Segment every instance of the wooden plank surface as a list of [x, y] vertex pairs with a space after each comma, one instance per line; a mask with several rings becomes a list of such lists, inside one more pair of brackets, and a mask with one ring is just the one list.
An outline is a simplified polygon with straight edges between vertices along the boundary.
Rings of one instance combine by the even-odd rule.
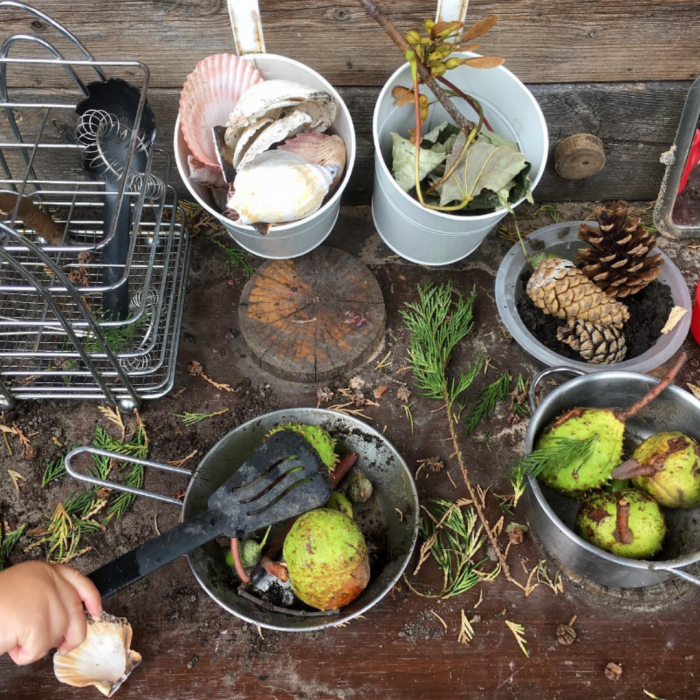
[[[536, 85], [530, 86], [544, 113], [550, 134], [550, 160], [545, 174], [535, 193], [536, 199], [557, 201], [618, 198], [629, 199], [653, 199], [657, 196], [664, 170], [658, 157], [672, 145], [689, 84], [685, 82], [654, 82], [650, 83], [620, 83]], [[374, 152], [371, 133], [372, 112], [380, 89], [374, 88], [347, 87], [340, 90], [354, 119], [358, 147], [355, 168], [342, 201], [346, 204], [367, 204], [371, 200], [374, 172]], [[602, 139], [606, 149], [607, 162], [602, 171], [591, 178], [579, 181], [564, 180], [556, 174], [551, 156], [561, 138], [580, 132], [592, 133]], [[173, 131], [178, 108], [179, 90], [173, 88], [152, 90], [149, 98], [159, 121], [159, 143], [171, 152]], [[83, 178], [79, 159], [73, 154], [52, 154], [38, 155], [38, 173], [50, 162], [51, 172], [59, 171]], [[70, 141], [74, 126], [73, 113], [53, 112], [47, 127], [48, 137], [58, 142]], [[43, 94], [33, 90], [18, 89], [10, 94], [16, 100], [36, 100], [40, 94], [64, 102], [70, 99], [69, 93], [51, 90]], [[32, 142], [38, 126], [37, 115], [35, 111], [20, 126], [25, 132], [25, 140]], [[0, 114], [0, 139], [11, 139], [4, 117]], [[175, 174], [181, 194], [187, 193]]]
[[[565, 579], [563, 595], [541, 585], [528, 597], [501, 578], [482, 587], [483, 600], [479, 607], [479, 588], [443, 602], [415, 596], [402, 582], [374, 608], [346, 627], [305, 634], [259, 633], [218, 607], [199, 586], [182, 559], [110, 599], [105, 607], [114, 614], [127, 616], [134, 627], [134, 648], [143, 655], [143, 663], [117, 693], [118, 700], [492, 700], [647, 700], [644, 689], [665, 700], [693, 700], [700, 696], [698, 665], [697, 593], [691, 592], [670, 606], [654, 612], [586, 595]], [[169, 397], [145, 404], [142, 416], [149, 433], [152, 459], [176, 460], [199, 448], [194, 464], [228, 431], [257, 414], [288, 406], [316, 406], [316, 387], [293, 385], [261, 372], [246, 350], [238, 331], [236, 307], [247, 277], [238, 269], [228, 285], [224, 255], [202, 232], [195, 237], [175, 389]], [[435, 283], [451, 280], [462, 293], [477, 287], [474, 331], [461, 346], [453, 369], [461, 372], [477, 351], [483, 351], [497, 368], [530, 377], [538, 369], [524, 351], [505, 336], [491, 292], [497, 265], [512, 244], [492, 234], [469, 259], [445, 269], [427, 270], [396, 258], [376, 237], [368, 207], [345, 208], [328, 243], [358, 256], [377, 276], [388, 308], [386, 341], [393, 353], [381, 371], [374, 363], [357, 371], [370, 389], [388, 384], [379, 406], [364, 408], [374, 427], [383, 430], [415, 474], [417, 460], [437, 455], [448, 465], [441, 474], [422, 472], [416, 483], [420, 498], [464, 496], [459, 471], [446, 438], [444, 421], [433, 402], [411, 396], [416, 433], [412, 434], [396, 390], [413, 379], [404, 370], [408, 337], [399, 314], [404, 302], [416, 300], [416, 284], [429, 279]], [[96, 422], [107, 430], [115, 430], [90, 402], [31, 403], [24, 403], [6, 420], [16, 420], [41, 449], [37, 461], [0, 453], [2, 517], [14, 524], [43, 525], [58, 501], [78, 486], [66, 480], [37, 491], [35, 502], [27, 500], [28, 485], [40, 479], [42, 465], [60, 453], [49, 437], [56, 435], [68, 446], [92, 440]], [[474, 480], [498, 493], [508, 490], [507, 471], [520, 454], [527, 421], [511, 426], [506, 402], [479, 431], [490, 432], [490, 450], [478, 435], [461, 441]], [[175, 525], [179, 511], [169, 505], [138, 498], [134, 510], [85, 542], [94, 549], [73, 563], [87, 572], [154, 535], [154, 514], [161, 532]], [[95, 689], [76, 690], [56, 683], [50, 657], [28, 667], [16, 668], [6, 656], [0, 659], [1, 700], [98, 700]], [[691, 283], [700, 277], [698, 253], [675, 241], [659, 241]], [[529, 538], [508, 555], [515, 575], [522, 581], [543, 555]], [[691, 356], [677, 383], [700, 383], [700, 348], [690, 340], [685, 345]], [[186, 429], [172, 414], [188, 410], [224, 410], [230, 412]], [[169, 495], [185, 485], [184, 477], [149, 474], [147, 485]], [[468, 648], [457, 643], [461, 611], [481, 619], [473, 624], [476, 637]], [[441, 583], [433, 564], [426, 564], [415, 578], [409, 571], [410, 581], [424, 592]], [[556, 627], [577, 615], [578, 641], [568, 647], [557, 644]], [[232, 385], [234, 392], [221, 392], [186, 370], [192, 359], [200, 361], [209, 377]], [[524, 625], [530, 657], [524, 657], [503, 619]], [[589, 207], [564, 205], [560, 211], [565, 220], [585, 217]], [[612, 683], [603, 673], [610, 661], [623, 665], [622, 679]], [[15, 468], [26, 477], [17, 493], [4, 471]], [[21, 553], [30, 539], [23, 539], [10, 562], [45, 552]], [[527, 228], [549, 222], [543, 212]], [[487, 499], [492, 516], [500, 515], [492, 498]], [[447, 631], [431, 611], [446, 621]]]
[[[527, 83], [554, 82], [685, 80], [696, 76], [700, 51], [696, 0], [597, 0], [588, 3], [577, 0], [504, 0], [470, 4], [468, 17], [475, 21], [495, 12], [501, 20], [484, 43], [484, 50], [506, 57], [508, 67]], [[106, 3], [92, 0], [40, 0], [40, 8], [75, 33], [96, 56], [107, 59], [138, 59], [150, 65], [154, 87], [180, 87], [196, 62], [212, 53], [233, 51], [233, 42], [226, 4], [223, 0], [114, 0]], [[403, 60], [397, 49], [354, 0], [340, 0], [330, 3], [317, 0], [262, 0], [261, 9], [267, 52], [285, 55], [308, 64], [336, 85], [380, 86]], [[435, 0], [383, 0], [382, 5], [404, 32], [435, 13]], [[3, 29], [13, 33], [31, 31], [32, 18], [3, 10]], [[49, 77], [37, 76], [44, 84]]]

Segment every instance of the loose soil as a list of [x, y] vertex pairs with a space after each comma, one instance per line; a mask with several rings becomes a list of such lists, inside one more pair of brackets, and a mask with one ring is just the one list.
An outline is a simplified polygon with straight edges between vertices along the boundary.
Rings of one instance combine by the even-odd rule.
[[[630, 319], [624, 328], [627, 350], [626, 360], [631, 360], [643, 354], [653, 346], [661, 335], [662, 330], [674, 305], [670, 287], [656, 280], [640, 292], [621, 301], [629, 308]], [[534, 304], [525, 291], [531, 272], [521, 276], [523, 290], [516, 304], [521, 320], [536, 339], [551, 350], [568, 359], [582, 361], [581, 356], [573, 349], [557, 339], [557, 329], [565, 322], [545, 313]]]

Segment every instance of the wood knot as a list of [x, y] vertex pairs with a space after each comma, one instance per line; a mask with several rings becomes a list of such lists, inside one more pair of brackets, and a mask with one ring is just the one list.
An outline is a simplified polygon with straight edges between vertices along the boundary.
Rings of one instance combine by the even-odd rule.
[[332, 18], [337, 21], [341, 22], [345, 22], [350, 21], [352, 17], [351, 13], [347, 10], [340, 8], [335, 8], [332, 13]]

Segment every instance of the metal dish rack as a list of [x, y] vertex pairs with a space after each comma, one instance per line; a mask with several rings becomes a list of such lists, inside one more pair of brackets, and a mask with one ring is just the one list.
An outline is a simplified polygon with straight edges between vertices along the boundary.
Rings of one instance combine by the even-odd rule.
[[[140, 89], [141, 97], [135, 123], [139, 125], [146, 99], [149, 75], [147, 66], [137, 61], [97, 61], [74, 35], [48, 16], [22, 2], [0, 1], [0, 19], [9, 12], [29, 13], [44, 36], [17, 33], [5, 39], [0, 49], [0, 193], [13, 192], [17, 202], [13, 212], [0, 213], [0, 409], [12, 407], [18, 399], [100, 399], [128, 410], [139, 405], [141, 400], [160, 397], [172, 390], [190, 251], [189, 237], [175, 189], [170, 185], [171, 159], [167, 152], [148, 143], [148, 166], [143, 176], [129, 176], [130, 155], [119, 184], [118, 202], [131, 208], [130, 250], [119, 281], [111, 287], [102, 283], [104, 247], [113, 236], [117, 213], [106, 234], [103, 229], [102, 211], [107, 194], [104, 180], [94, 178], [83, 169], [86, 147], [75, 139], [76, 105], [87, 94], [86, 81], [106, 80], [105, 72], [123, 72]], [[50, 245], [18, 215], [21, 196], [29, 199], [64, 230], [60, 245]], [[103, 292], [126, 283], [130, 291], [129, 312], [125, 320], [112, 320], [101, 312]], [[29, 100], [16, 84], [34, 84], [22, 78], [22, 72], [40, 71], [45, 101]], [[137, 130], [129, 131], [131, 155], [140, 144]], [[50, 28], [53, 44], [45, 38]]]

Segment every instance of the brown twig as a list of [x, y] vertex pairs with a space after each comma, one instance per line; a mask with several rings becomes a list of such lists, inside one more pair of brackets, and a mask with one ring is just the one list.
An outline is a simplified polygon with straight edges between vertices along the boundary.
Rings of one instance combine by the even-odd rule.
[[616, 540], [622, 544], [629, 545], [633, 543], [633, 534], [629, 528], [630, 505], [626, 498], [624, 497], [617, 501], [616, 507], [617, 519], [617, 526], [614, 535]]
[[633, 458], [628, 460], [619, 466], [612, 472], [612, 476], [614, 479], [623, 480], [640, 476], [650, 476], [655, 473], [655, 469], [650, 465], [642, 465], [635, 459]]
[[283, 564], [274, 561], [267, 556], [263, 556], [260, 561], [260, 565], [267, 573], [284, 582], [289, 581], [289, 574], [287, 568]]
[[453, 91], [460, 97], [466, 101], [483, 119], [483, 123], [489, 131], [494, 131], [487, 119], [483, 114], [483, 112], [478, 102], [477, 102], [446, 78], [441, 76], [436, 79]]
[[[422, 81], [431, 91], [461, 131], [467, 134], [474, 128], [474, 124], [469, 121], [454, 105], [447, 94], [442, 90], [431, 73], [416, 56], [417, 69]], [[407, 51], [413, 51], [413, 49], [393, 23], [372, 0], [357, 0], [371, 18], [379, 24], [402, 52], [405, 56]]]
[[655, 399], [672, 383], [687, 359], [687, 353], [681, 352], [678, 356], [674, 364], [671, 368], [656, 386], [630, 407], [618, 414], [618, 417], [623, 421], [627, 421], [635, 415]]

